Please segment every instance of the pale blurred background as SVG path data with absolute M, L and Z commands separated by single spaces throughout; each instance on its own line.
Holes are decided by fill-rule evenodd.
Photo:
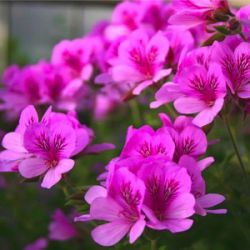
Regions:
M 0 73 L 9 64 L 15 62 L 22 64 L 29 62 L 34 62 L 40 58 L 49 58 L 50 51 L 54 44 L 62 39 L 69 38 L 80 37 L 91 29 L 98 20 L 110 18 L 113 6 L 119 1 L 113 0 L 85 0 L 79 1 L 41 0 L 0 0 Z M 235 6 L 239 7 L 245 4 L 250 4 L 250 0 L 231 0 L 230 2 Z

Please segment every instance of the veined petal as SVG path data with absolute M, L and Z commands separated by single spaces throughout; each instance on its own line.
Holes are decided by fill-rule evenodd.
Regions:
M 44 173 L 48 168 L 44 160 L 37 158 L 32 158 L 30 159 L 26 159 L 22 161 L 19 165 L 18 169 L 21 175 L 26 178 L 32 178 L 40 175 Z
M 75 161 L 71 159 L 62 159 L 62 161 L 61 159 L 55 168 L 55 171 L 59 174 L 67 173 L 68 172 L 74 167 Z
M 221 203 L 225 200 L 225 197 L 219 194 L 207 194 L 197 199 L 198 203 L 204 208 L 209 208 L 217 205 Z
M 130 230 L 129 235 L 129 243 L 132 244 L 141 236 L 143 232 L 146 225 L 146 220 L 145 222 L 144 218 L 142 218 L 136 222 L 132 227 Z
M 24 153 L 28 152 L 27 151 L 24 147 L 23 142 L 23 136 L 21 134 L 14 132 L 10 132 L 5 135 L 2 141 L 2 146 L 7 149 L 10 150 L 17 152 Z
M 57 172 L 54 168 L 52 168 L 48 170 L 44 177 L 42 182 L 41 187 L 49 189 L 53 186 L 60 181 L 61 177 L 61 174 Z
M 84 197 L 88 204 L 90 204 L 97 198 L 102 197 L 106 197 L 107 195 L 107 191 L 104 187 L 100 186 L 92 186 L 87 192 Z
M 201 100 L 195 98 L 189 97 L 179 97 L 174 103 L 174 105 L 177 111 L 183 114 L 191 114 L 200 112 L 207 108 L 207 105 Z
M 94 199 L 91 204 L 90 210 L 90 214 L 93 219 L 99 220 L 110 221 L 114 221 L 120 219 L 121 219 L 121 217 L 120 213 L 123 209 L 115 200 L 109 197 L 101 197 Z
M 124 221 L 114 221 L 109 223 L 101 225 L 95 228 L 91 233 L 92 237 L 96 243 L 97 243 L 103 246 L 112 246 L 118 243 L 129 231 L 131 225 L 128 223 L 124 223 Z
M 153 84 L 153 81 L 151 80 L 148 80 L 144 81 L 141 83 L 137 85 L 138 86 L 134 88 L 133 93 L 134 95 L 138 95 L 145 89 L 149 86 Z
M 169 206 L 165 214 L 165 217 L 168 219 L 181 219 L 186 218 L 193 215 L 194 214 L 194 210 L 195 200 L 193 196 L 189 193 L 183 193 L 176 197 Z
M 224 99 L 222 98 L 220 98 L 216 100 L 213 107 L 207 108 L 202 111 L 197 115 L 196 116 L 193 120 L 193 124 L 194 124 L 197 126 L 202 127 L 211 123 L 222 109 L 224 104 Z

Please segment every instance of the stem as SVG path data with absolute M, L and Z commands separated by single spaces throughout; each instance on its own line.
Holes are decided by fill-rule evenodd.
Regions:
M 247 172 L 241 156 L 239 150 L 237 143 L 237 142 L 234 136 L 228 120 L 227 117 L 228 116 L 223 116 L 223 119 L 226 127 L 234 149 L 236 155 L 240 165 L 242 171 L 245 178 L 247 178 Z
M 157 250 L 157 241 L 155 240 L 151 240 L 151 250 Z

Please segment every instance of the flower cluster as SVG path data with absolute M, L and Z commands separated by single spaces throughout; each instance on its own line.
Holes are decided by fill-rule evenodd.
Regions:
M 128 130 L 125 144 L 119 157 L 112 160 L 107 167 L 107 172 L 101 176 L 102 182 L 102 186 L 94 186 L 89 189 L 85 196 L 85 200 L 90 206 L 90 213 L 76 218 L 76 221 L 83 221 L 96 220 L 107 221 L 107 223 L 96 227 L 92 232 L 92 236 L 95 241 L 101 245 L 106 246 L 112 246 L 121 240 L 124 236 L 128 234 L 130 243 L 135 242 L 141 235 L 146 227 L 156 230 L 167 230 L 173 233 L 176 233 L 188 230 L 193 224 L 191 217 L 196 214 L 204 216 L 208 213 L 222 214 L 227 212 L 225 209 L 211 209 L 215 206 L 224 201 L 224 196 L 217 194 L 207 194 L 205 181 L 202 176 L 202 171 L 208 167 L 214 160 L 213 157 L 209 157 L 200 159 L 205 153 L 207 149 L 207 139 L 205 133 L 198 127 L 192 124 L 192 119 L 184 116 L 179 116 L 173 124 L 168 115 L 162 114 L 160 116 L 163 122 L 163 126 L 155 131 L 149 126 L 144 126 L 138 129 L 131 127 Z
M 88 152 L 97 152 L 113 147 L 109 144 L 92 145 L 92 149 L 88 147 L 94 136 L 93 131 L 84 125 L 80 124 L 74 112 L 70 112 L 67 114 L 51 112 L 53 111 L 49 107 L 40 122 L 37 113 L 33 106 L 29 106 L 22 111 L 18 125 L 14 132 L 7 133 L 2 140 L 2 146 L 6 149 L 0 153 L 0 172 L 13 172 L 17 171 L 25 178 L 33 178 L 39 176 L 43 176 L 43 180 L 41 186 L 45 188 L 50 188 L 61 180 L 62 175 L 70 171 L 74 166 L 74 160 L 70 158 L 85 150 Z

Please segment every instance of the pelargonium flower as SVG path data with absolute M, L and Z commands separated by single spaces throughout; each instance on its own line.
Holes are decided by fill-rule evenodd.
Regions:
M 43 62 L 33 65 L 29 65 L 23 68 L 19 68 L 18 66 L 14 65 L 7 68 L 4 73 L 3 78 L 4 87 L 1 91 L 1 97 L 0 95 L 1 102 L 0 109 L 6 111 L 12 111 L 6 113 L 9 118 L 15 118 L 17 114 L 19 114 L 21 110 L 30 104 L 41 104 L 45 103 L 46 99 L 42 92 L 43 92 L 43 75 L 41 69 L 41 65 Z
M 243 32 L 249 39 L 250 33 L 250 5 L 246 5 L 242 7 L 237 11 L 236 15 L 237 17 L 241 22 L 243 30 Z
M 171 136 L 175 144 L 174 161 L 178 162 L 180 158 L 184 155 L 188 155 L 193 157 L 197 159 L 201 156 L 206 153 L 208 142 L 207 144 L 207 139 L 206 135 L 201 128 L 195 126 L 192 122 L 192 118 L 184 116 L 180 116 L 176 118 L 173 124 L 168 116 L 164 114 L 160 114 L 160 117 L 163 122 L 163 126 L 167 128 L 169 133 Z
M 69 240 L 78 237 L 78 233 L 75 227 L 74 226 L 60 209 L 57 209 L 53 214 L 53 219 L 49 225 L 49 239 L 53 240 L 62 241 Z
M 136 158 L 143 159 L 147 158 L 151 156 L 161 156 L 163 155 L 170 160 L 173 158 L 175 147 L 174 142 L 171 137 L 167 129 L 168 128 L 161 128 L 155 131 L 149 126 L 145 125 L 138 129 L 132 128 L 134 127 L 129 127 L 127 134 L 126 142 L 121 153 L 120 158 Z
M 146 188 L 145 196 L 143 204 L 143 210 L 149 220 L 147 224 L 150 228 L 158 230 L 168 230 L 173 233 L 185 231 L 191 227 L 193 222 L 189 217 L 194 214 L 194 208 L 195 200 L 193 196 L 190 192 L 191 188 L 191 180 L 186 170 L 171 162 L 157 161 L 150 161 L 152 162 L 143 164 L 137 175 L 144 181 Z
M 249 82 L 250 70 L 250 44 L 246 42 L 241 42 L 233 51 L 230 47 L 223 43 L 218 43 L 214 46 L 213 55 L 213 60 L 219 63 L 226 78 L 226 82 L 228 87 L 233 95 L 243 99 L 250 99 L 250 86 Z
M 141 213 L 141 210 L 145 192 L 145 187 L 143 182 L 128 170 L 125 168 L 121 168 L 115 172 L 111 181 L 105 197 L 105 191 L 101 191 L 99 195 L 96 193 L 97 189 L 95 186 L 95 192 L 90 190 L 91 194 L 87 195 L 88 202 L 91 202 L 89 220 L 98 220 L 107 221 L 108 223 L 98 226 L 93 230 L 91 234 L 94 240 L 99 244 L 103 246 L 112 246 L 119 242 L 125 235 L 129 234 L 129 242 L 133 243 L 140 237 L 144 230 L 146 223 L 144 217 Z M 85 217 L 80 217 L 76 220 L 81 220 L 85 221 Z M 98 190 L 102 190 L 101 186 Z
M 14 132 L 11 132 L 5 135 L 3 139 L 2 144 L 5 150 L 0 153 L 1 171 L 19 171 L 22 176 L 26 178 L 31 178 L 44 175 L 41 187 L 50 188 L 57 183 L 58 183 L 64 174 L 72 169 L 74 165 L 74 161 L 71 157 L 78 154 L 89 147 L 87 147 L 93 139 L 93 134 L 92 130 L 83 125 L 80 124 L 74 114 L 70 113 L 66 115 L 61 113 L 53 113 L 50 107 L 43 117 L 40 122 L 39 122 L 37 113 L 33 106 L 28 106 L 22 113 L 20 117 L 19 124 Z M 103 144 L 96 148 L 97 152 L 105 149 L 111 146 Z
M 89 80 L 92 74 L 93 68 L 91 62 L 91 56 L 93 52 L 93 48 L 91 42 L 86 37 L 85 39 L 65 40 L 61 42 L 55 46 L 52 52 L 52 56 L 51 60 L 52 64 L 56 65 L 60 65 L 70 69 L 73 77 L 78 82 L 85 81 Z
M 130 33 L 134 30 L 138 28 L 139 28 L 143 14 L 143 11 L 139 3 L 133 2 L 129 2 L 125 1 L 117 5 L 114 9 L 112 15 L 111 24 L 106 27 L 105 34 L 106 38 L 110 41 L 113 41 L 122 36 L 128 35 Z
M 120 44 L 118 51 L 118 57 L 114 64 L 110 70 L 113 81 L 117 83 L 123 84 L 127 84 L 133 88 L 133 94 L 138 95 L 142 90 L 155 83 L 167 76 L 171 73 L 171 69 L 164 69 L 165 60 L 169 49 L 169 44 L 168 39 L 164 36 L 162 32 L 157 32 L 154 36 L 150 37 L 146 31 L 140 30 L 136 30 L 124 41 Z
M 213 207 L 221 203 L 225 200 L 225 197 L 219 194 L 206 194 L 206 185 L 204 180 L 202 176 L 202 170 L 203 170 L 192 157 L 187 156 L 183 156 L 180 158 L 179 165 L 182 167 L 186 168 L 188 173 L 190 176 L 192 181 L 191 190 L 191 191 L 194 196 L 196 201 L 195 208 L 195 213 L 204 216 L 208 214 L 206 213 L 219 214 L 223 214 L 227 213 L 227 209 L 210 209 Z
M 183 69 L 178 75 L 177 82 L 170 82 L 165 84 L 156 94 L 156 101 L 151 104 L 151 108 L 156 108 L 165 103 L 168 103 L 174 101 L 174 106 L 179 113 L 186 114 L 191 114 L 198 113 L 193 120 L 194 125 L 201 127 L 211 123 L 222 109 L 224 102 L 224 98 L 226 95 L 226 81 L 219 64 L 214 63 L 210 64 L 208 69 L 200 65 L 194 65 Z
M 183 26 L 187 28 L 191 28 L 201 24 L 208 24 L 215 21 L 214 15 L 218 12 L 218 13 L 225 14 L 230 13 L 229 6 L 227 0 L 174 0 L 172 1 L 173 7 L 177 10 L 176 12 L 169 20 L 170 23 L 175 25 L 179 25 Z
M 29 244 L 24 247 L 24 250 L 43 250 L 47 248 L 48 244 L 48 240 L 45 238 L 40 238 L 38 239 L 32 243 Z

